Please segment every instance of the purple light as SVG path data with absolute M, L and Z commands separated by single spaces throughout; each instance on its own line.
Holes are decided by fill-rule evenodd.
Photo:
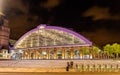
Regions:
M 65 28 L 54 26 L 47 26 L 44 28 L 49 29 L 54 29 L 66 32 L 71 34 L 79 38 L 80 39 L 84 40 L 86 44 L 91 44 L 92 46 L 92 43 L 84 37 L 76 32 L 73 31 Z
M 38 27 L 31 30 L 26 33 L 15 43 L 14 47 L 18 44 L 20 40 L 21 40 L 28 35 L 33 32 L 38 31 L 38 30 L 40 26 L 44 26 L 46 30 L 47 29 L 53 29 L 58 30 L 69 33 L 79 38 L 80 39 L 82 39 L 86 44 L 87 45 L 92 46 L 92 42 L 91 42 L 81 35 L 73 31 L 62 27 L 52 26 L 47 26 L 44 24 L 39 25 Z M 81 44 L 78 45 L 81 46 Z

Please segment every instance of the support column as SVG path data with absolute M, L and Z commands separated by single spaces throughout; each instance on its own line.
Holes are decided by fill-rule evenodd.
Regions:
M 30 48 L 30 59 L 32 59 L 31 55 L 32 51 Z
M 89 47 L 90 53 L 90 59 L 93 59 L 92 54 L 92 47 L 91 46 Z
M 29 59 L 31 59 L 31 50 L 29 50 Z
M 80 59 L 83 59 L 83 50 L 81 46 L 80 51 Z
M 35 49 L 35 59 L 37 59 L 37 49 Z
M 31 59 L 34 59 L 34 52 L 35 51 L 31 50 Z
M 25 59 L 25 49 L 23 52 L 23 58 L 21 59 Z
M 26 59 L 28 59 L 28 50 L 26 50 Z
M 83 57 L 82 50 L 80 50 L 80 59 L 84 58 Z
M 51 47 L 49 50 L 49 59 L 51 59 L 50 53 L 52 49 Z
M 41 50 L 37 49 L 37 59 L 40 59 L 40 51 Z
M 66 49 L 62 48 L 62 59 L 65 59 L 65 50 Z
M 46 48 L 46 54 L 47 52 L 46 57 L 46 59 L 49 59 L 49 50 L 50 49 Z
M 38 49 L 36 49 L 36 59 L 38 59 Z
M 62 49 L 64 48 L 58 48 L 57 56 L 58 56 L 58 52 L 62 53 L 61 54 L 60 58 L 58 57 L 56 58 L 61 59 L 62 59 L 63 54 L 62 56 L 63 53 L 62 52 L 63 50 Z
M 28 48 L 28 59 L 30 59 L 30 52 Z
M 29 57 L 29 51 L 27 49 L 27 60 Z
M 71 56 L 71 59 L 74 59 L 74 48 L 72 46 L 70 49 L 71 54 L 70 52 Z
M 81 52 L 81 47 L 78 47 L 79 53 L 79 59 L 83 59 L 82 58 L 81 55 L 82 57 Z
M 40 58 L 43 59 L 42 51 L 43 49 L 41 47 L 40 52 Z
M 32 48 L 30 51 L 30 59 L 32 59 Z
M 33 49 L 33 59 L 35 59 L 35 49 Z
M 50 59 L 50 48 L 48 48 L 48 59 Z
M 57 56 L 57 50 L 58 49 L 54 48 L 54 59 L 58 58 L 57 57 L 56 54 Z
M 24 52 L 24 59 L 26 59 L 26 49 Z

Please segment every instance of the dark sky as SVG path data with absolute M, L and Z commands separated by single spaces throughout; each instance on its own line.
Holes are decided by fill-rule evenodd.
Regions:
M 4 5 L 4 13 L 8 16 L 8 20 L 10 21 L 11 34 L 10 38 L 13 39 L 19 39 L 23 34 L 39 25 L 39 24 L 44 23 L 50 24 L 50 25 L 66 27 L 67 28 L 72 29 L 77 32 L 81 34 L 87 38 L 95 44 L 99 46 L 102 46 L 108 43 L 113 43 L 115 42 L 120 43 L 120 4 L 120 0 L 4 0 L 6 5 Z

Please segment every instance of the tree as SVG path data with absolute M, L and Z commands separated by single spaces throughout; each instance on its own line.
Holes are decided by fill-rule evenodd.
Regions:
M 118 58 L 120 53 L 120 44 L 114 43 L 112 45 L 108 44 L 104 46 L 104 53 L 108 55 L 107 56 L 111 57 L 115 57 Z M 113 54 L 114 54 L 114 55 L 113 56 Z
M 85 46 L 84 48 L 83 46 L 82 51 L 83 56 L 86 55 L 90 54 L 89 53 L 89 51 Z
M 89 50 L 88 50 L 84 48 L 83 53 L 84 55 L 88 55 L 89 54 Z
M 94 46 L 93 45 L 92 55 L 93 53 L 93 58 L 97 57 L 95 56 L 99 54 L 100 50 L 98 47 Z
M 107 54 L 108 59 L 109 57 L 113 57 L 113 51 L 114 53 L 112 46 L 110 44 L 106 44 L 103 49 L 104 50 L 104 54 Z
M 114 43 L 113 45 L 112 43 L 113 53 L 117 54 L 116 55 L 116 57 L 117 59 L 120 52 L 120 45 L 116 43 Z

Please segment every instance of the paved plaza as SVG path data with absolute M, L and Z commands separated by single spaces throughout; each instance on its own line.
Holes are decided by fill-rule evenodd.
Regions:
M 120 61 L 118 60 L 1 60 L 0 67 L 3 68 L 54 68 L 52 69 L 57 68 L 65 68 L 67 66 L 67 62 L 69 62 L 73 61 L 74 68 L 77 63 L 78 66 L 82 64 L 86 66 L 89 64 L 90 65 L 92 66 L 90 66 L 91 68 L 94 63 L 97 67 L 98 64 L 104 65 L 105 64 L 109 64 L 107 65 L 111 66 L 109 65 L 116 66 L 117 63 L 119 68 L 120 66 Z
M 81 72 L 85 71 L 89 72 L 93 71 L 91 72 L 95 71 L 96 73 L 96 71 L 101 72 L 119 72 L 120 70 L 120 62 L 117 60 L 118 61 L 114 60 L 2 60 L 0 64 L 0 72 L 66 72 L 67 61 L 68 62 L 74 61 L 73 62 L 73 68 L 71 68 L 70 67 L 69 72 Z M 99 65 L 100 64 L 102 65 L 100 70 Z M 106 67 L 105 68 L 105 63 L 108 66 Z M 118 70 L 116 65 L 116 64 L 118 64 Z M 93 66 L 95 65 L 96 67 L 94 68 Z M 83 69 L 82 66 L 82 65 L 84 65 Z M 78 65 L 78 67 L 75 66 Z M 112 69 L 111 67 L 112 64 Z M 87 68 L 89 67 L 89 69 Z M 89 63 L 89 66 L 88 65 Z
M 0 75 L 42 75 L 40 74 L 45 75 L 120 75 L 120 72 L 116 71 L 104 71 L 104 70 L 100 72 L 101 71 L 82 71 L 82 72 L 75 69 L 75 64 L 79 64 L 77 65 L 84 64 L 92 64 L 90 65 L 95 64 L 114 64 L 112 65 L 116 64 L 120 64 L 120 62 L 119 61 L 111 60 L 2 60 L 0 64 Z M 74 62 L 74 68 L 69 70 L 70 71 L 66 71 L 65 65 L 66 67 L 66 62 L 68 62 L 72 61 Z

